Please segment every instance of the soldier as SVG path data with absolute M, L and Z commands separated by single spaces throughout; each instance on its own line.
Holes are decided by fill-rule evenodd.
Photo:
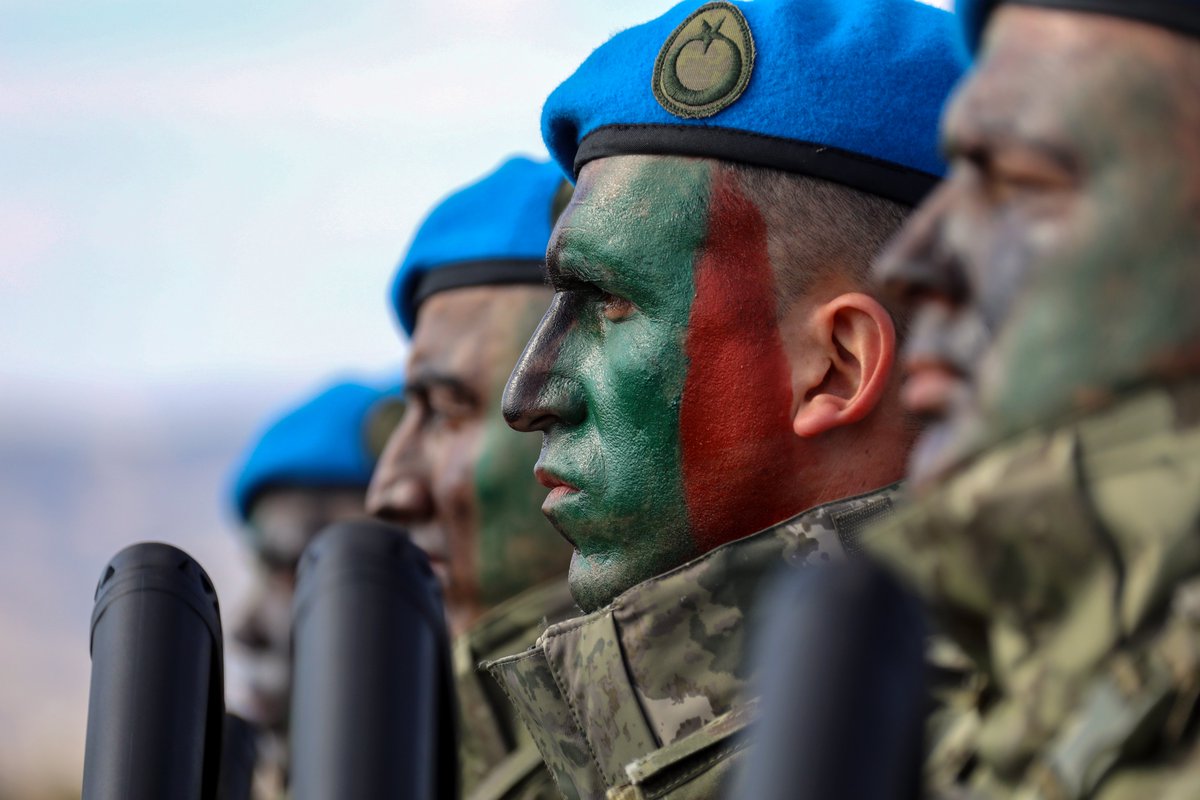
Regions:
M 569 797 L 711 796 L 742 744 L 736 735 L 755 715 L 742 693 L 749 677 L 741 667 L 744 633 L 764 575 L 781 565 L 818 563 L 852 550 L 864 524 L 889 512 L 914 429 L 899 407 L 895 324 L 869 285 L 870 261 L 942 169 L 933 144 L 937 113 L 960 69 L 953 51 L 950 14 L 909 0 L 688 3 L 610 40 L 550 97 L 543 114 L 543 136 L 558 163 L 577 177 L 577 190 L 552 239 L 547 262 L 555 297 L 514 372 L 505 395 L 505 416 L 517 430 L 544 434 L 537 476 L 551 491 L 543 510 L 574 547 L 570 587 L 587 616 L 548 628 L 534 648 L 490 665 L 535 738 L 563 794 Z
M 412 338 L 407 371 L 408 412 L 387 445 L 371 485 L 367 506 L 374 515 L 402 524 L 428 556 L 443 588 L 452 635 L 454 668 L 462 715 L 463 796 L 477 798 L 554 797 L 554 790 L 535 748 L 492 683 L 475 669 L 480 661 L 528 647 L 545 625 L 575 612 L 564 578 L 571 551 L 538 511 L 546 492 L 532 477 L 538 445 L 506 428 L 499 409 L 504 384 L 526 341 L 551 301 L 544 275 L 545 248 L 555 218 L 571 188 L 556 165 L 516 158 L 439 204 L 420 228 L 396 276 L 392 300 L 401 325 Z
M 299 557 L 316 534 L 333 522 L 365 516 L 364 497 L 379 452 L 403 410 L 398 386 L 383 390 L 356 382 L 337 383 L 288 411 L 266 428 L 243 457 L 235 478 L 231 500 L 256 566 L 252 593 L 231 633 L 238 653 L 245 658 L 246 696 L 239 711 L 263 730 L 262 761 L 258 782 L 268 796 L 280 795 L 286 766 L 286 742 L 291 679 L 291 609 Z
M 1200 404 L 1200 187 L 1200 3 L 1133 0 L 1018 0 L 959 3 L 970 47 L 980 47 L 975 71 L 952 102 L 942 126 L 953 173 L 880 261 L 879 278 L 914 314 L 904 395 L 910 408 L 934 421 L 911 467 L 922 501 L 869 537 L 872 549 L 915 585 L 989 680 L 927 764 L 935 795 L 982 798 L 1200 798 Z

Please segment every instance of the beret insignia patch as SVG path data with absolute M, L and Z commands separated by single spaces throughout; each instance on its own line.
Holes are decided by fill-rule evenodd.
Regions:
M 672 32 L 658 54 L 652 77 L 654 97 L 667 111 L 679 117 L 696 119 L 712 116 L 733 104 L 741 95 L 749 83 L 755 60 L 755 46 L 747 20 L 738 8 L 727 2 L 713 2 L 700 7 Z

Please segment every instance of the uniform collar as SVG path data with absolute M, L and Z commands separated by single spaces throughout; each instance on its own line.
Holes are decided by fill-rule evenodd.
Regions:
M 751 676 L 742 661 L 754 609 L 766 575 L 785 566 L 802 566 L 840 558 L 858 548 L 858 536 L 868 523 L 889 513 L 898 493 L 896 486 L 817 507 L 783 523 L 714 550 L 671 571 L 633 587 L 608 606 L 583 617 L 549 627 L 531 650 L 487 664 L 530 730 L 561 791 L 568 796 L 603 797 L 607 788 L 627 782 L 626 765 L 683 737 L 733 709 L 743 697 Z
M 510 705 L 501 699 L 478 670 L 479 661 L 495 658 L 530 646 L 549 623 L 573 616 L 577 611 L 563 576 L 551 582 L 528 590 L 488 611 L 472 627 L 453 642 L 452 659 L 455 684 L 460 706 L 460 758 L 463 777 L 463 796 L 467 797 L 518 751 L 531 746 L 522 725 L 515 719 Z
M 898 572 L 924 596 L 942 624 L 988 674 L 998 690 L 983 710 L 974 755 L 989 775 L 1020 781 L 1034 758 L 1050 754 L 1054 771 L 1066 775 L 1094 765 L 1080 754 L 1111 743 L 1103 737 L 1081 743 L 1071 738 L 1070 720 L 1095 709 L 1095 699 L 1120 698 L 1111 708 L 1098 707 L 1105 732 L 1119 706 L 1141 721 L 1131 686 L 1156 684 L 1136 671 L 1151 661 L 1158 627 L 1177 588 L 1200 568 L 1200 381 L 1140 390 L 1099 411 L 1027 433 L 974 459 L 936 490 L 868 534 L 867 550 Z M 1127 676 L 1110 686 L 1112 674 Z M 1111 760 L 1093 779 L 1105 775 Z
M 1033 647 L 1043 654 L 1061 649 L 1062 660 L 1084 669 L 1120 639 L 1133 635 L 1162 605 L 1179 576 L 1200 570 L 1200 550 L 1194 533 L 1200 513 L 1200 381 L 1140 390 L 1097 412 L 1069 419 L 1055 427 L 1031 431 L 979 456 L 887 524 L 872 530 L 865 543 L 870 552 L 900 573 L 942 614 L 945 626 L 1003 681 Z

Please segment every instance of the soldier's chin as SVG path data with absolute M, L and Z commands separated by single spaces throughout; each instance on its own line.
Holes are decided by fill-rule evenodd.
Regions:
M 288 723 L 289 701 L 289 696 L 285 693 L 251 687 L 245 708 L 240 710 L 260 728 L 274 732 L 286 732 Z
M 622 580 L 621 560 L 610 556 L 586 556 L 577 549 L 572 557 L 568 575 L 568 584 L 573 597 L 578 606 L 586 613 L 590 613 L 610 603 L 623 591 L 636 583 Z

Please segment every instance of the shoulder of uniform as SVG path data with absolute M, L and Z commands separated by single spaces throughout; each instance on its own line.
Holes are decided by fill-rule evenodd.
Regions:
M 873 491 L 827 503 L 804 512 L 786 526 L 796 533 L 823 543 L 833 536 L 846 556 L 855 557 L 863 552 L 862 537 L 867 531 L 890 517 L 901 502 L 905 494 L 904 485 L 897 483 Z

